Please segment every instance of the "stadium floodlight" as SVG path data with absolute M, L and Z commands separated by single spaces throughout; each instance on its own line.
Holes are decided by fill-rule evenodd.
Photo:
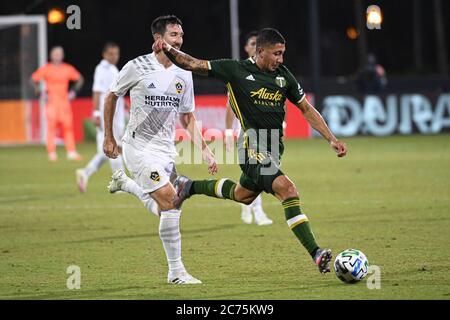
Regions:
M 59 8 L 53 8 L 48 11 L 47 18 L 49 24 L 59 24 L 63 22 L 64 22 L 65 16 L 65 15 L 64 11 Z
M 359 34 L 358 30 L 355 27 L 351 26 L 352 27 L 348 27 L 346 31 L 347 37 L 352 40 L 356 40 L 358 38 Z
M 374 29 L 381 29 L 381 24 L 383 19 L 380 7 L 376 5 L 372 5 L 367 8 L 366 13 L 367 28 L 371 30 Z

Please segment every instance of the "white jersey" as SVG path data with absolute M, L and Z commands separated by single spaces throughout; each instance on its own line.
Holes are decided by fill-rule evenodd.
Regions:
M 166 155 L 174 158 L 177 154 L 174 142 L 177 117 L 178 113 L 189 113 L 194 111 L 194 97 L 192 73 L 184 70 L 173 64 L 167 69 L 159 63 L 154 53 L 138 57 L 128 62 L 120 72 L 116 81 L 109 90 L 118 96 L 122 96 L 130 90 L 131 104 L 130 119 L 127 126 L 123 142 L 142 150 L 162 152 Z
M 99 111 L 103 116 L 105 98 L 108 92 L 110 87 L 119 74 L 119 71 L 116 66 L 103 59 L 96 67 L 94 75 L 94 80 L 92 90 L 94 92 L 100 92 L 99 103 Z M 114 126 L 120 128 L 124 128 L 125 124 L 124 98 L 120 97 L 117 101 L 115 114 L 114 119 Z M 103 132 L 104 126 L 104 121 L 101 115 L 101 128 Z

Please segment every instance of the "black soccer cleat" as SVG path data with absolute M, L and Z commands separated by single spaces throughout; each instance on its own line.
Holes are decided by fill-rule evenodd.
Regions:
M 318 249 L 315 255 L 314 260 L 315 263 L 318 267 L 320 273 L 324 274 L 328 272 L 330 272 L 330 262 L 332 259 L 332 254 L 331 249 Z
M 179 175 L 176 179 L 173 184 L 177 195 L 175 199 L 174 200 L 174 206 L 178 209 L 182 208 L 181 207 L 183 202 L 191 196 L 189 193 L 191 187 L 193 183 L 193 181 L 189 179 L 189 178 L 185 176 Z

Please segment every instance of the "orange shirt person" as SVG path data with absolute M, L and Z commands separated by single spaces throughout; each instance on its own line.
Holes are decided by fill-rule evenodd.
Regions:
M 57 125 L 62 123 L 65 147 L 66 147 L 68 160 L 81 160 L 81 156 L 76 151 L 73 126 L 72 112 L 70 104 L 70 100 L 75 97 L 75 92 L 79 90 L 83 84 L 84 80 L 80 73 L 71 65 L 63 62 L 64 56 L 64 51 L 62 47 L 58 46 L 51 49 L 50 56 L 50 62 L 40 68 L 33 73 L 31 78 L 34 83 L 35 91 L 37 95 L 41 94 L 39 88 L 39 81 L 45 81 L 46 87 L 46 106 L 45 111 L 47 127 L 46 145 L 50 161 L 57 161 L 55 138 Z M 69 93 L 69 84 L 71 80 L 76 82 L 72 90 Z

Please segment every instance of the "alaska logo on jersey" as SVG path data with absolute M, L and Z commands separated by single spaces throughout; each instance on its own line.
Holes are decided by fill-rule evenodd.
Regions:
M 151 171 L 150 178 L 151 180 L 155 182 L 159 182 L 160 180 L 160 176 L 158 172 L 157 171 L 153 171 L 152 173 Z
M 266 88 L 260 88 L 259 90 L 253 91 L 250 92 L 250 97 L 255 98 L 254 103 L 254 104 L 266 106 L 270 106 L 275 107 L 280 106 L 283 104 L 281 102 L 283 98 L 283 94 L 278 90 L 275 92 L 271 92 Z
M 181 93 L 183 89 L 183 85 L 179 82 L 178 81 L 175 85 L 176 90 L 177 94 L 180 94 Z

